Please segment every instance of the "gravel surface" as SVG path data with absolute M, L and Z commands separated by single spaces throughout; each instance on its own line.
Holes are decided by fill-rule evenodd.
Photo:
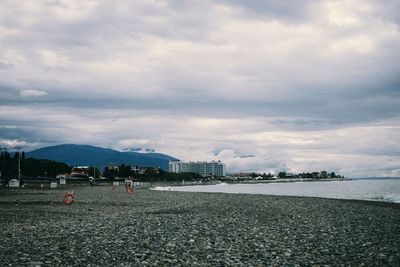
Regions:
M 0 265 L 57 266 L 73 265 L 80 266 L 138 265 L 143 266 L 195 266 L 199 265 L 218 266 L 364 266 L 400 266 L 400 204 L 311 198 L 209 193 L 164 192 L 139 189 L 129 196 L 120 186 L 113 192 L 109 186 L 83 187 L 74 189 L 76 203 L 70 206 L 64 205 L 62 201 L 65 190 L 0 189 Z

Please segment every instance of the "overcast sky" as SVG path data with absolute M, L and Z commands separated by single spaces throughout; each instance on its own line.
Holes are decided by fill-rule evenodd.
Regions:
M 31 1 L 1 0 L 0 5 L 0 147 L 11 150 L 17 148 L 27 151 L 43 146 L 67 143 L 87 144 L 124 150 L 137 148 L 150 149 L 185 160 L 221 160 L 227 163 L 227 172 L 244 171 L 333 171 L 349 176 L 400 176 L 400 0 L 323 1 L 256 0 L 210 1 L 104 1 L 64 0 Z

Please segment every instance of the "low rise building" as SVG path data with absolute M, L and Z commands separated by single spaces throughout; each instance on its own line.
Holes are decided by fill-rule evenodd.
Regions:
M 225 164 L 220 161 L 202 162 L 204 161 L 192 162 L 174 161 L 170 161 L 169 164 L 169 172 L 172 173 L 196 173 L 200 175 L 205 177 L 210 176 L 221 177 L 226 176 Z
M 108 170 L 120 171 L 119 170 L 119 166 L 117 165 L 109 165 L 107 166 Z

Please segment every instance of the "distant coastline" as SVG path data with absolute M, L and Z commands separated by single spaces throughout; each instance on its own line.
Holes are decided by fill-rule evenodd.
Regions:
M 385 176 L 387 177 L 367 177 L 355 178 L 351 178 L 349 179 L 356 180 L 369 180 L 384 179 L 400 179 L 400 177 L 389 177 Z
M 224 180 L 223 182 L 230 184 L 248 184 L 267 183 L 285 183 L 306 182 L 319 182 L 340 181 L 344 181 L 353 180 L 353 178 L 329 178 L 325 179 L 307 178 L 292 178 L 288 179 L 282 179 L 262 180 L 244 180 L 234 181 Z

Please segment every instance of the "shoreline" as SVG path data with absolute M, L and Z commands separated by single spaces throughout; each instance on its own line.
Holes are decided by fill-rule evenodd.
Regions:
M 184 186 L 162 185 L 154 185 L 151 190 L 168 191 L 203 192 L 210 192 L 217 193 L 261 195 L 284 196 L 295 196 L 314 197 L 334 199 L 350 199 L 396 203 L 400 203 L 400 180 L 356 180 L 334 181 L 330 181 L 294 182 L 268 183 L 222 183 L 214 185 L 194 185 Z
M 76 203 L 70 206 L 62 205 L 63 190 L 24 190 L 24 194 L 3 194 L 4 189 L 0 189 L 0 225 L 4 235 L 0 242 L 0 261 L 5 264 L 50 266 L 71 265 L 162 265 L 177 266 L 200 265 L 229 265 L 233 266 L 248 265 L 305 265 L 309 266 L 326 265 L 400 265 L 400 206 L 393 203 L 301 197 L 211 193 L 174 192 L 138 189 L 130 196 L 120 187 L 113 191 L 108 187 L 78 187 L 73 189 L 76 195 Z
M 316 179 L 308 180 L 252 180 L 240 182 L 230 182 L 214 180 L 215 181 L 184 181 L 172 181 L 167 182 L 163 181 L 135 182 L 135 189 L 146 189 L 156 191 L 194 192 L 213 193 L 236 194 L 261 195 L 270 196 L 308 197 L 312 197 L 325 199 L 352 200 L 378 202 L 400 204 L 399 197 L 393 198 L 378 197 L 374 198 L 354 198 L 335 196 L 307 195 L 295 194 L 277 194 L 265 192 L 254 192 L 212 191 L 190 191 L 181 190 L 181 188 L 188 187 L 202 187 L 224 185 L 234 186 L 245 185 L 261 185 L 272 184 L 276 185 L 281 184 L 299 184 L 333 182 L 347 182 L 368 181 L 391 180 L 391 181 L 400 179 L 400 178 L 368 178 L 364 179 L 348 178 L 342 179 L 328 179 L 320 180 Z M 74 188 L 83 188 L 92 186 L 89 183 L 80 181 L 70 181 L 65 185 L 59 186 L 56 188 L 50 188 L 50 183 L 43 183 L 44 187 L 39 186 L 40 183 L 29 184 L 18 188 L 13 188 L 6 186 L 0 186 L 0 194 L 8 192 L 12 190 L 16 192 L 20 191 L 39 190 L 47 191 L 62 190 L 68 190 Z M 93 185 L 95 187 L 111 187 L 113 181 L 101 181 L 101 183 L 97 183 Z
M 145 189 L 147 190 L 158 191 L 163 192 L 161 191 L 176 192 L 192 193 L 201 194 L 231 194 L 236 195 L 234 194 L 241 195 L 258 196 L 275 197 L 279 197 L 300 198 L 309 198 L 327 200 L 349 201 L 362 202 L 376 203 L 380 203 L 398 205 L 400 206 L 400 202 L 387 201 L 376 199 L 377 200 L 369 199 L 362 199 L 340 198 L 328 197 L 310 196 L 288 195 L 274 195 L 270 194 L 254 193 L 240 193 L 218 192 L 205 192 L 197 191 L 199 192 L 189 191 L 185 191 L 163 190 L 159 190 L 151 188 L 149 189 Z

